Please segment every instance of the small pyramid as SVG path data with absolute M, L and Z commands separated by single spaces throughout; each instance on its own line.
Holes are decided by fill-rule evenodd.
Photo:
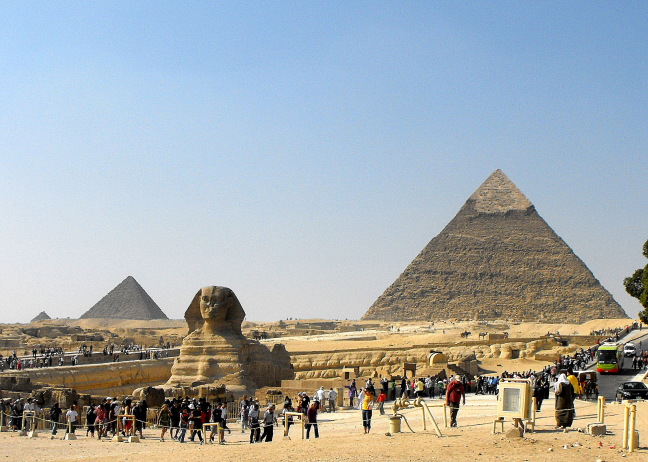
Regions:
M 46 312 L 42 311 L 29 322 L 34 322 L 46 320 L 50 320 L 51 318 Z
M 559 237 L 536 211 L 534 206 L 501 170 L 495 170 L 470 197 L 449 224 L 420 253 L 397 279 L 373 304 L 364 316 L 364 320 L 407 321 L 432 321 L 454 319 L 498 319 L 554 323 L 569 322 L 582 322 L 597 318 L 627 318 L 627 314 L 565 242 Z
M 80 317 L 80 319 L 99 318 L 138 320 L 169 319 L 153 300 L 132 276 L 129 276 Z

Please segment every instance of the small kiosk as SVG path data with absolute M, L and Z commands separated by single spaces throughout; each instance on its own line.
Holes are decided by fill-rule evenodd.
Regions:
M 532 397 L 530 379 L 502 379 L 499 384 L 497 419 L 494 421 L 493 432 L 495 432 L 498 422 L 501 426 L 503 432 L 504 422 L 507 419 L 511 419 L 515 427 L 521 427 L 524 433 L 530 427 L 535 428 L 535 398 Z

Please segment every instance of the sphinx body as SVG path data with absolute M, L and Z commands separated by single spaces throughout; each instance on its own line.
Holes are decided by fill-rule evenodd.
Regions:
M 233 291 L 227 287 L 209 286 L 201 289 L 195 296 L 184 315 L 189 327 L 189 333 L 183 341 L 180 351 L 180 355 L 175 361 L 171 371 L 171 377 L 165 387 L 196 387 L 225 385 L 228 390 L 238 392 L 252 392 L 260 387 L 279 385 L 281 380 L 292 378 L 293 374 L 290 358 L 284 346 L 280 344 L 275 345 L 271 351 L 264 345 L 246 338 L 241 331 L 241 324 L 246 314 Z

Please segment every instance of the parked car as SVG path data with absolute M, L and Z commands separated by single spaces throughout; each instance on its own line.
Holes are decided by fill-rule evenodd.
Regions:
M 629 399 L 648 399 L 648 387 L 645 383 L 637 381 L 631 381 L 629 382 L 623 382 L 618 388 L 616 394 L 616 399 L 619 401 Z
M 624 356 L 627 357 L 634 357 L 636 354 L 636 346 L 632 343 L 626 343 L 624 347 Z

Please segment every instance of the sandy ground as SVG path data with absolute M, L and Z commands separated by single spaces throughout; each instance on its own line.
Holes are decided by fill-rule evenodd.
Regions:
M 577 417 L 572 431 L 565 433 L 554 430 L 553 399 L 545 401 L 542 412 L 538 416 L 536 431 L 527 433 L 525 438 L 510 439 L 500 433 L 493 434 L 493 422 L 496 412 L 495 396 L 467 396 L 467 405 L 461 408 L 459 415 L 459 429 L 443 428 L 442 408 L 434 408 L 433 412 L 444 436 L 437 438 L 428 417 L 428 431 L 422 430 L 421 408 L 403 411 L 415 433 L 411 433 L 403 423 L 404 432 L 388 436 L 389 426 L 388 416 L 374 415 L 372 432 L 366 436 L 362 430 L 359 410 L 344 410 L 334 414 L 320 413 L 320 439 L 302 440 L 298 426 L 293 427 L 289 438 L 283 438 L 283 427 L 275 428 L 274 442 L 250 445 L 247 433 L 243 434 L 237 424 L 231 424 L 232 434 L 226 436 L 227 444 L 201 446 L 196 443 L 158 442 L 158 429 L 147 429 L 141 443 L 114 443 L 85 437 L 85 432 L 77 431 L 78 439 L 74 441 L 50 440 L 48 432 L 40 432 L 38 438 L 19 437 L 16 433 L 0 433 L 1 458 L 7 460 L 44 461 L 67 461 L 92 460 L 97 462 L 120 461 L 143 462 L 173 460 L 288 460 L 292 458 L 322 461 L 408 461 L 475 460 L 554 461 L 558 458 L 582 461 L 648 460 L 648 448 L 629 454 L 621 450 L 623 404 L 609 403 L 606 409 L 607 436 L 593 437 L 576 430 L 596 421 L 596 402 L 577 401 Z M 648 435 L 648 402 L 640 402 L 638 406 L 638 418 L 637 427 L 641 435 Z M 511 428 L 511 424 L 507 422 L 504 430 Z M 438 403 L 442 400 L 427 400 Z

